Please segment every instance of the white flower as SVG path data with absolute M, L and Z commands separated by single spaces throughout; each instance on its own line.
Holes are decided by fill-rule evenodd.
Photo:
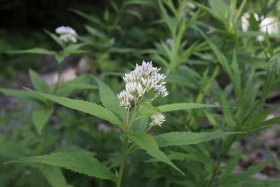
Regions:
M 164 97 L 168 95 L 168 93 L 165 86 L 161 85 L 157 87 L 156 90 L 157 94 L 162 97 Z
M 161 113 L 156 113 L 150 116 L 151 120 L 150 126 L 154 126 L 158 125 L 156 126 L 161 126 L 161 125 L 165 120 L 166 122 L 166 117 Z
M 124 90 L 120 92 L 117 96 L 120 101 L 120 106 L 121 106 L 127 109 L 131 108 L 131 103 L 134 99 L 135 101 L 135 99 L 131 94 Z
M 150 92 L 150 91 L 154 92 L 155 96 L 160 96 L 164 97 L 168 95 L 167 89 L 166 89 L 164 80 L 166 76 L 162 74 L 159 73 L 160 68 L 153 67 L 152 62 L 147 62 L 143 61 L 141 65 L 136 64 L 136 66 L 134 70 L 129 73 L 124 75 L 122 79 L 126 82 L 125 89 L 119 95 L 118 93 L 118 97 L 120 101 L 120 105 L 128 109 L 130 108 L 133 102 L 136 103 L 144 96 L 146 92 Z
M 77 34 L 75 30 L 68 26 L 62 26 L 55 29 L 56 33 L 60 35 L 60 40 L 65 43 L 76 43 L 77 41 Z
M 127 83 L 125 87 L 127 92 L 134 96 L 135 98 L 139 98 L 142 97 L 145 92 L 145 90 L 141 84 L 136 82 L 129 82 L 131 83 Z

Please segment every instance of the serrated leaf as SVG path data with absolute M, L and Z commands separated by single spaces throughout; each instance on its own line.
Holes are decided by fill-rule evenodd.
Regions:
M 73 109 L 95 116 L 108 121 L 113 124 L 116 125 L 122 129 L 123 129 L 122 123 L 119 120 L 112 112 L 105 108 L 97 104 L 86 101 L 76 99 L 72 99 L 64 97 L 55 96 L 55 95 L 41 93 L 29 90 L 35 94 L 39 95 L 50 100 L 54 102 L 70 108 Z
M 187 145 L 196 144 L 208 141 L 225 136 L 239 133 L 237 132 L 204 132 L 200 133 L 186 132 L 169 132 L 171 133 L 166 133 L 155 136 L 155 139 L 159 147 L 164 147 L 177 145 Z
M 158 160 L 167 164 L 179 172 L 184 175 L 184 174 L 176 165 L 171 162 L 168 158 L 159 148 L 154 138 L 146 133 L 134 133 L 130 135 L 129 134 L 129 139 L 137 145 L 142 149 L 146 151 L 148 154 L 154 158 L 158 159 Z
M 159 106 L 158 109 L 162 112 L 168 112 L 180 110 L 186 110 L 200 108 L 219 107 L 216 105 L 207 104 L 193 103 L 176 103 L 174 104 L 170 104 Z
M 50 91 L 49 87 L 43 79 L 42 81 L 42 79 L 37 73 L 30 69 L 29 72 L 29 76 L 31 80 L 32 84 L 36 91 L 47 93 L 50 93 Z
M 52 109 L 42 108 L 44 109 L 38 109 L 33 111 L 32 114 L 32 119 L 36 129 L 39 134 L 41 135 L 43 128 L 48 121 L 53 111 Z
M 108 168 L 104 166 L 95 158 L 89 153 L 85 151 L 68 151 L 64 152 L 61 152 L 53 153 L 46 155 L 30 157 L 25 158 L 17 160 L 7 162 L 5 162 L 9 164 L 12 163 L 26 163 L 26 164 L 30 163 L 32 164 L 37 163 L 49 165 L 59 167 L 65 168 L 70 170 L 76 172 L 90 176 L 99 178 L 113 180 L 114 178 L 113 174 L 111 172 Z
M 124 108 L 120 106 L 120 103 L 117 97 L 111 89 L 111 88 L 98 79 L 94 77 L 98 84 L 99 88 L 99 95 L 102 103 L 104 107 L 113 112 L 117 114 L 123 119 L 125 113 Z
M 57 54 L 53 51 L 47 50 L 48 49 L 38 48 L 35 48 L 31 49 L 23 50 L 13 51 L 9 51 L 6 53 L 17 54 L 38 54 L 49 55 L 53 55 Z

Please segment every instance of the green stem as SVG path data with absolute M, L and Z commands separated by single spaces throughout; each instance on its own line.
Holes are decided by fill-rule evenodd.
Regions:
M 41 153 L 44 154 L 47 152 L 47 147 L 48 133 L 48 129 L 49 125 L 48 122 L 45 126 L 44 133 L 43 142 L 42 149 Z M 59 65 L 58 68 L 58 79 L 56 84 L 52 92 L 52 94 L 56 94 L 57 91 L 59 87 L 59 83 L 61 78 L 61 65 Z M 49 106 L 52 107 L 53 107 L 53 103 Z
M 52 94 L 55 94 L 57 91 L 58 90 L 61 79 L 61 71 L 62 69 L 60 64 L 59 63 L 58 69 L 58 73 L 57 82 L 56 83 L 53 91 Z
M 226 148 L 222 155 L 219 159 L 215 167 L 214 168 L 213 172 L 209 181 L 208 187 L 211 187 L 215 177 L 222 161 L 226 156 L 228 152 L 229 151 L 232 144 L 234 143 L 238 136 L 237 135 L 233 135 L 233 136 L 230 140 L 229 138 L 229 142 L 226 146 Z
M 42 146 L 42 150 L 41 153 L 44 154 L 47 152 L 47 145 L 48 131 L 48 124 L 45 125 L 44 134 Z
M 122 177 L 123 179 L 123 174 L 127 159 L 128 155 L 128 139 L 126 135 L 125 134 L 125 138 L 123 148 L 123 155 L 120 167 L 119 169 L 117 178 L 116 183 L 116 187 L 121 187 Z
M 134 110 L 131 118 L 129 123 L 128 124 L 128 132 L 132 131 L 130 130 L 133 129 L 133 124 L 137 116 L 138 111 L 139 107 L 139 105 L 140 104 L 136 103 L 134 105 Z

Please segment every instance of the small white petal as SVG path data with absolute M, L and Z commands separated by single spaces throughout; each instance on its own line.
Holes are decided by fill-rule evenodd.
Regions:
M 151 120 L 150 126 L 155 126 L 156 125 L 161 126 L 162 123 L 166 120 L 165 116 L 161 113 L 156 113 L 150 116 Z

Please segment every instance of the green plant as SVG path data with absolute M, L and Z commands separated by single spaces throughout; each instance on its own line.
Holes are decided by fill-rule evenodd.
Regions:
M 61 48 L 59 52 L 39 48 L 11 53 L 30 53 L 51 55 L 61 64 L 68 55 L 90 53 L 97 63 L 93 64 L 98 71 L 92 71 L 93 75 L 82 75 L 72 81 L 58 84 L 60 77 L 53 87 L 47 85 L 34 70 L 30 70 L 29 74 L 34 90 L 29 89 L 21 90 L 0 88 L 3 94 L 29 100 L 33 102 L 24 121 L 25 125 L 15 128 L 5 125 L 5 132 L 0 140 L 0 147 L 8 152 L 0 151 L 1 161 L 5 162 L 6 175 L 0 179 L 7 186 L 115 186 L 182 186 L 193 187 L 204 186 L 208 187 L 221 186 L 279 186 L 279 179 L 271 177 L 266 180 L 256 180 L 253 176 L 263 170 L 273 162 L 278 166 L 278 160 L 272 156 L 267 160 L 245 168 L 239 172 L 235 171 L 243 157 L 243 150 L 236 147 L 239 141 L 279 122 L 279 117 L 266 119 L 275 110 L 267 106 L 266 101 L 270 93 L 279 83 L 279 50 L 277 46 L 277 36 L 268 33 L 262 33 L 258 30 L 262 20 L 257 20 L 251 10 L 255 10 L 266 15 L 274 13 L 273 2 L 269 1 L 269 10 L 262 11 L 260 2 L 253 4 L 249 1 L 237 1 L 211 0 L 207 1 L 169 0 L 151 2 L 143 1 L 124 0 L 117 3 L 110 1 L 110 5 L 102 15 L 91 15 L 75 10 L 73 11 L 91 22 L 85 27 L 88 34 L 77 37 L 81 43 L 75 44 L 76 36 L 72 31 L 70 36 L 60 36 L 47 32 Z M 132 71 L 123 75 L 121 80 L 122 72 L 131 69 L 130 63 L 145 57 L 151 59 L 162 68 L 154 67 L 152 63 L 144 61 Z M 253 16 L 248 17 L 248 31 L 242 29 L 241 17 L 249 11 Z M 138 19 L 136 30 L 140 33 L 131 33 L 130 27 L 136 20 L 126 14 L 131 14 Z M 17 118 L 13 115 L 6 117 L 4 112 L 0 117 L 0 122 L 9 124 L 9 118 Z M 38 179 L 33 181 L 24 180 L 26 170 Z M 21 180 L 11 183 L 8 178 L 14 176 L 21 176 Z M 260 35 L 264 36 L 265 41 L 258 41 Z M 29 116 L 36 126 L 30 126 Z M 123 82 L 125 88 L 120 92 Z M 149 37 L 156 38 L 148 42 Z M 150 19 L 147 24 L 145 17 Z

